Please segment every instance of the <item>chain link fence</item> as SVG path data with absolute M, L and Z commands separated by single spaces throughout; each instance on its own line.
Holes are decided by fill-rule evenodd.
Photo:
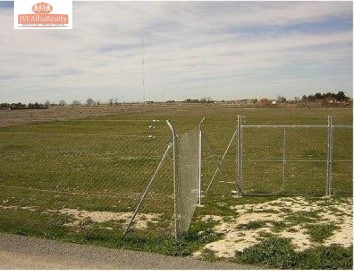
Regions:
M 104 120 L 83 120 L 81 121 L 65 121 L 49 124 L 42 124 L 0 129 L 0 147 L 2 159 L 0 170 L 0 205 L 4 221 L 11 223 L 17 220 L 16 233 L 27 232 L 33 229 L 44 229 L 42 218 L 49 214 L 58 228 L 70 238 L 89 238 L 93 239 L 110 238 L 119 242 L 123 237 L 130 238 L 134 237 L 169 238 L 173 236 L 177 239 L 189 228 L 199 197 L 200 132 L 197 127 L 172 136 L 166 122 L 161 120 L 144 121 L 124 120 L 114 121 Z M 28 211 L 30 215 L 21 219 L 10 218 Z M 53 234 L 53 227 L 47 233 Z
M 176 149 L 175 147 L 176 155 L 176 192 L 175 197 L 176 211 L 176 237 L 182 236 L 183 232 L 187 232 L 191 223 L 195 209 L 198 203 L 199 195 L 199 129 L 195 128 L 175 138 Z
M 173 195 L 172 152 L 165 152 L 171 141 L 168 128 L 164 121 L 133 121 L 77 121 L 59 122 L 51 124 L 3 128 L 0 131 L 1 164 L 0 169 L 0 202 L 3 223 L 17 224 L 10 230 L 19 233 L 45 228 L 43 218 L 52 219 L 55 225 L 48 229 L 48 235 L 56 227 L 60 235 L 63 231 L 68 238 L 86 238 L 104 236 L 119 239 L 126 228 L 141 197 L 154 174 L 154 180 L 135 219 L 129 232 L 133 235 L 171 236 L 173 232 Z M 157 172 L 155 172 L 164 154 L 164 161 Z
M 323 125 L 315 124 L 297 125 L 247 124 L 240 115 L 234 129 L 229 123 L 230 129 L 215 129 L 216 125 L 207 127 L 207 120 L 202 128 L 203 140 L 203 188 L 204 196 L 229 199 L 236 195 L 292 195 L 313 196 L 336 195 L 352 195 L 352 125 L 333 125 L 332 117 L 328 117 L 328 123 Z
M 173 137 L 164 120 L 85 120 L 67 121 L 0 128 L 0 151 L 1 155 L 0 176 L 0 218 L 2 230 L 23 234 L 43 235 L 73 240 L 112 240 L 119 243 L 125 233 L 128 238 L 169 238 L 173 236 L 177 239 L 189 228 L 198 200 L 204 202 L 233 200 L 236 191 L 241 195 L 307 195 L 312 196 L 337 195 L 352 195 L 352 125 L 333 125 L 331 119 L 324 125 L 248 125 L 240 118 L 231 123 L 229 119 L 207 119 L 196 128 L 195 121 L 181 126 L 181 134 L 177 135 L 172 127 Z
M 236 122 L 232 122 L 219 119 L 206 119 L 201 126 L 201 132 L 202 136 L 201 145 L 201 155 L 202 157 L 201 170 L 202 186 L 201 184 L 202 194 L 202 205 L 203 203 L 203 198 L 205 198 L 209 201 L 216 201 L 232 199 L 231 191 L 235 189 L 236 171 L 236 161 L 235 163 L 236 151 L 235 139 L 236 133 Z

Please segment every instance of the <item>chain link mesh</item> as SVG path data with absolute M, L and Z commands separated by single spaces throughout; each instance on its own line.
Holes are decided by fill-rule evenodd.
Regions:
M 333 160 L 332 177 L 333 195 L 340 196 L 347 195 L 353 191 L 353 160 L 352 162 L 353 154 L 353 130 L 351 126 L 333 126 Z
M 72 121 L 4 128 L 0 130 L 1 165 L 0 170 L 0 201 L 4 223 L 17 222 L 12 230 L 17 233 L 45 228 L 43 218 L 48 217 L 54 221 L 49 222 L 48 235 L 57 229 L 59 234 L 64 234 L 68 238 L 99 239 L 103 236 L 119 239 L 145 189 L 170 142 L 170 134 L 164 121 L 105 121 L 103 126 L 101 121 Z M 151 235 L 170 236 L 173 231 L 173 199 L 172 155 L 170 151 L 156 176 L 153 184 L 144 201 L 130 232 L 137 235 L 141 233 Z M 16 214 L 21 214 L 22 219 L 15 219 Z
M 161 120 L 86 120 L 66 121 L 0 128 L 0 151 L 1 155 L 0 178 L 0 220 L 9 232 L 25 234 L 39 234 L 54 237 L 58 235 L 71 240 L 119 240 L 145 190 L 171 141 L 170 132 L 166 124 Z M 242 186 L 244 194 L 278 194 L 323 196 L 326 192 L 326 185 L 328 153 L 328 127 L 291 128 L 287 127 L 271 128 L 267 127 L 257 128 L 244 125 L 242 140 Z M 167 237 L 175 234 L 174 215 L 177 220 L 177 234 L 180 235 L 188 229 L 198 201 L 198 171 L 199 129 L 190 129 L 196 123 L 191 121 L 180 130 L 185 132 L 176 138 L 177 166 L 176 215 L 174 211 L 173 152 L 169 151 L 154 179 L 129 232 L 129 236 Z M 206 119 L 202 126 L 202 191 L 208 202 L 232 199 L 232 190 L 236 189 L 238 161 L 237 156 L 237 122 L 217 119 Z M 334 125 L 333 130 L 333 143 L 332 186 L 334 195 L 351 195 L 353 187 L 352 176 L 352 127 Z
M 333 125 L 331 148 L 334 154 L 331 161 L 329 155 L 329 136 L 330 131 L 327 125 L 296 124 L 278 125 L 267 124 L 263 125 L 254 124 L 248 125 L 242 121 L 241 131 L 236 130 L 236 136 L 227 153 L 223 153 L 230 139 L 232 133 L 220 125 L 207 127 L 207 121 L 203 128 L 203 192 L 206 187 L 210 188 L 204 196 L 227 199 L 231 196 L 230 189 L 238 189 L 235 184 L 236 179 L 244 195 L 281 195 L 324 196 L 327 192 L 326 187 L 328 182 L 331 182 L 331 193 L 335 195 L 351 195 L 352 191 L 352 127 L 348 125 Z M 238 141 L 241 136 L 240 161 L 238 158 Z M 327 167 L 331 163 L 331 170 Z M 211 186 L 209 180 L 213 180 Z M 239 167 L 241 172 L 236 171 Z
M 205 198 L 202 202 L 206 200 L 225 199 L 223 200 L 230 199 L 232 195 L 231 191 L 235 189 L 236 171 L 235 169 L 236 165 L 235 161 L 236 155 L 236 146 L 235 142 L 232 138 L 235 132 L 236 122 L 234 126 L 224 120 L 216 119 L 206 119 L 201 128 L 202 132 L 202 190 Z
M 276 194 L 322 196 L 327 194 L 326 186 L 328 182 L 333 183 L 329 186 L 336 188 L 328 193 L 349 195 L 352 191 L 351 156 L 352 142 L 350 133 L 351 129 L 347 129 L 347 134 L 339 130 L 344 129 L 333 126 L 333 130 L 338 130 L 334 133 L 332 142 L 329 142 L 329 128 L 325 126 L 320 127 L 309 125 L 305 127 L 297 126 L 261 126 L 257 127 L 244 125 L 243 128 L 244 138 L 242 144 L 242 159 L 243 181 L 242 179 L 243 191 L 246 194 Z M 330 159 L 329 152 L 330 149 L 334 149 L 335 156 Z M 328 166 L 333 165 L 331 170 Z M 343 159 L 339 160 L 342 155 Z
M 184 232 L 188 231 L 195 209 L 198 203 L 199 173 L 199 129 L 196 128 L 181 135 L 176 138 L 176 158 L 177 162 L 176 194 L 176 233 L 178 237 Z

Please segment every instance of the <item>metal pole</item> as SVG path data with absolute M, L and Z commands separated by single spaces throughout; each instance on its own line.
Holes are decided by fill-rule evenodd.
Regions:
M 242 116 L 238 115 L 238 125 L 237 129 L 238 133 L 237 144 L 237 175 L 236 186 L 238 189 L 239 196 L 241 196 L 243 194 L 242 179 Z
M 283 185 L 282 189 L 284 193 L 285 191 L 285 172 L 286 156 L 286 129 L 284 129 L 283 142 Z
M 331 197 L 332 193 L 332 176 L 333 158 L 333 119 L 331 115 L 331 122 L 330 127 L 331 137 L 330 146 L 331 154 L 329 158 L 329 190 L 329 194 Z
M 144 68 L 145 63 L 144 58 L 144 39 L 142 39 L 142 80 L 143 96 L 143 101 L 144 105 L 146 101 L 145 86 L 145 77 L 144 79 L 145 75 L 144 72 L 145 66 Z
M 326 188 L 326 196 L 330 196 L 331 194 L 331 189 L 332 169 L 332 116 L 328 116 L 327 131 L 327 169 Z
M 204 117 L 199 124 L 199 161 L 198 170 L 199 168 L 198 175 L 198 205 L 201 205 L 201 196 L 202 198 L 201 191 L 201 180 L 202 160 L 202 134 L 201 125 L 202 123 L 205 119 L 205 117 Z
M 216 176 L 218 171 L 219 171 L 220 166 L 221 166 L 224 159 L 234 139 L 236 134 L 236 131 L 235 131 L 225 151 L 220 161 L 219 161 L 217 169 L 216 169 L 212 178 L 210 182 L 205 191 L 205 193 L 207 193 L 212 183 Z
M 177 183 L 177 177 L 176 158 L 176 135 L 173 127 L 169 121 L 167 119 L 166 121 L 168 125 L 171 130 L 172 139 L 173 153 L 173 172 L 174 192 L 174 237 L 177 242 L 178 238 L 177 221 L 178 216 L 177 203 L 177 188 L 178 190 Z
M 167 148 L 158 165 L 158 166 L 155 171 L 142 196 L 134 212 L 132 217 L 131 217 L 130 221 L 127 226 L 122 236 L 124 238 L 126 234 L 130 228 L 132 223 L 135 218 L 140 207 L 142 203 L 152 184 L 162 164 L 166 157 L 168 152 L 172 145 L 171 143 L 169 144 L 168 144 Z
M 329 126 L 330 134 L 330 138 L 329 145 L 330 143 L 329 151 L 330 149 L 329 164 L 329 181 L 328 186 L 329 196 L 333 195 L 332 194 L 332 175 L 333 157 L 333 129 L 332 120 L 332 116 L 330 116 L 330 124 L 329 122 L 330 128 Z

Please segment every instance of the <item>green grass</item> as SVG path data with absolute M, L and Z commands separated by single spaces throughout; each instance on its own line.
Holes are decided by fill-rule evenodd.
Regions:
M 165 234 L 161 233 L 158 235 L 151 231 L 142 233 L 134 230 L 124 238 L 122 238 L 122 228 L 118 227 L 111 223 L 96 224 L 89 220 L 82 221 L 79 225 L 71 227 L 62 226 L 70 221 L 70 216 L 53 213 L 15 209 L 0 209 L 0 231 L 10 233 L 29 236 L 34 236 L 83 244 L 93 244 L 113 248 L 120 248 L 144 251 L 152 252 L 174 256 L 188 256 L 208 243 L 218 240 L 220 236 L 211 231 L 216 222 L 197 222 L 193 224 L 189 232 L 184 234 L 177 242 L 172 238 L 166 238 Z M 113 230 L 106 230 L 106 226 L 111 226 Z
M 170 255 L 189 255 L 207 243 L 220 237 L 212 232 L 212 224 L 193 222 L 189 233 L 176 242 L 171 238 L 173 207 L 173 195 L 172 156 L 170 152 L 142 206 L 140 213 L 155 213 L 162 214 L 159 225 L 150 223 L 148 230 L 132 230 L 125 239 L 121 238 L 123 223 L 117 224 L 110 222 L 99 224 L 88 221 L 78 227 L 65 227 L 70 217 L 54 212 L 66 208 L 93 211 L 132 212 L 156 168 L 171 138 L 170 131 L 164 120 L 169 119 L 179 135 L 196 126 L 204 116 L 203 130 L 208 139 L 203 141 L 203 190 L 208 185 L 236 127 L 237 115 L 245 115 L 246 124 L 326 124 L 328 115 L 332 115 L 335 124 L 352 124 L 352 108 L 323 109 L 241 108 L 239 107 L 214 105 L 133 106 L 116 114 L 97 116 L 84 119 L 59 121 L 4 127 L 0 127 L 0 205 L 5 207 L 18 206 L 36 206 L 36 211 L 0 208 L 0 231 L 76 242 L 157 252 Z M 325 191 L 326 164 L 321 162 L 288 162 L 285 167 L 286 179 L 282 179 L 283 164 L 279 162 L 254 162 L 253 159 L 283 159 L 283 130 L 268 130 L 246 129 L 244 147 L 245 155 L 243 188 L 247 193 L 264 194 L 323 196 Z M 229 207 L 238 204 L 266 202 L 277 198 L 277 196 L 245 197 L 235 200 L 230 191 L 235 190 L 236 170 L 236 144 L 232 144 L 218 173 L 203 201 L 204 208 L 197 208 L 196 215 L 218 215 L 225 217 L 235 215 Z M 286 155 L 288 159 L 321 159 L 326 156 L 326 131 L 313 130 L 287 131 L 288 142 Z M 336 196 L 352 196 L 352 163 L 334 162 L 333 167 L 333 188 Z M 352 129 L 335 130 L 334 159 L 352 159 Z M 290 213 L 286 221 L 293 224 L 310 223 L 316 219 L 316 214 Z M 330 229 L 312 230 L 326 236 Z M 284 225 L 273 224 L 273 228 L 280 230 Z M 261 227 L 256 224 L 248 223 L 245 227 Z M 157 128 L 148 129 L 152 123 Z M 153 135 L 155 139 L 149 139 L 148 135 Z M 151 122 L 157 118 L 161 122 Z M 111 226 L 113 230 L 103 229 Z
M 245 224 L 239 224 L 237 227 L 237 229 L 242 230 L 253 230 L 261 228 L 265 226 L 267 222 L 265 221 L 258 220 L 256 221 L 250 221 L 249 223 Z
M 293 226 L 301 224 L 318 222 L 317 221 L 320 219 L 319 212 L 320 211 L 302 211 L 292 212 L 292 210 L 291 209 L 287 209 L 286 211 L 288 214 L 289 215 L 285 216 L 285 221 L 289 223 L 289 225 Z
M 336 245 L 332 245 L 329 247 L 316 247 L 300 252 L 296 252 L 288 239 L 280 238 L 271 236 L 260 243 L 244 250 L 242 253 L 237 253 L 235 256 L 235 261 L 239 263 L 261 265 L 267 268 L 276 269 L 352 269 L 353 265 L 353 260 L 352 247 L 344 248 Z
M 324 240 L 333 235 L 334 231 L 335 230 L 339 227 L 332 223 L 327 223 L 329 224 L 312 224 L 306 225 L 307 231 L 307 232 L 310 236 L 312 240 L 319 243 L 323 243 L 325 241 Z

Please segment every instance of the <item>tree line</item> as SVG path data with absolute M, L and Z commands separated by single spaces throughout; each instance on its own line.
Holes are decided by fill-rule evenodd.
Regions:
M 111 98 L 107 103 L 103 103 L 99 100 L 95 101 L 93 98 L 89 98 L 83 103 L 77 100 L 72 101 L 71 103 L 67 103 L 65 100 L 61 100 L 57 103 L 51 103 L 48 101 L 43 104 L 38 102 L 25 104 L 20 102 L 18 103 L 0 103 L 0 109 L 46 109 L 50 107 L 57 106 L 66 106 L 70 105 L 74 107 L 77 106 L 81 106 L 85 105 L 88 106 L 111 105 L 109 106 L 120 104 L 116 99 Z M 302 103 L 311 102 L 341 103 L 351 101 L 351 98 L 345 95 L 344 91 L 340 91 L 336 93 L 329 92 L 323 93 L 318 92 L 314 94 L 306 96 L 307 95 L 303 95 L 301 99 L 296 97 L 292 100 L 287 100 L 284 96 L 279 96 L 274 100 L 278 103 L 293 103 L 304 102 Z M 209 97 L 205 97 L 200 99 L 194 99 L 188 98 L 182 101 L 182 103 L 215 103 L 216 101 Z M 270 104 L 272 100 L 267 98 L 260 99 L 252 99 L 238 100 L 246 103 L 257 104 L 257 103 L 264 104 Z M 174 103 L 180 101 L 169 100 L 165 103 Z M 223 100 L 219 102 L 232 102 L 230 101 Z M 151 100 L 149 103 L 153 103 Z
M 312 95 L 306 96 L 305 94 L 302 98 L 302 101 L 312 101 L 310 102 L 317 101 L 336 101 L 341 102 L 348 101 L 350 98 L 346 96 L 344 92 L 343 91 L 339 91 L 337 94 L 330 92 L 324 93 L 320 93 L 318 92 Z

